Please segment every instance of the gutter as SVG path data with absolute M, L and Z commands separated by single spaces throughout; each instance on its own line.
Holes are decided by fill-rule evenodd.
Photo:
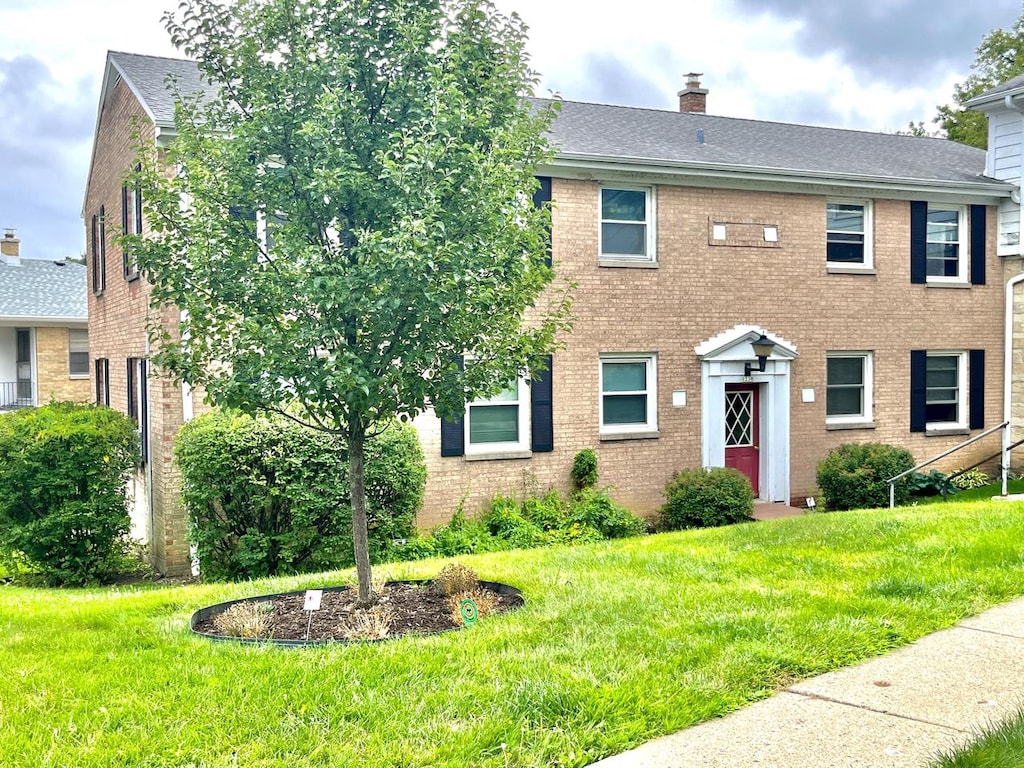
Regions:
M 734 165 L 646 158 L 616 158 L 610 161 L 606 156 L 580 153 L 559 153 L 552 162 L 540 168 L 563 171 L 572 170 L 584 176 L 589 172 L 663 176 L 768 183 L 801 183 L 814 186 L 840 186 L 885 188 L 909 194 L 927 194 L 933 198 L 936 190 L 958 197 L 983 198 L 993 202 L 1010 197 L 1015 185 L 978 175 L 978 183 L 946 180 L 891 178 L 857 174 L 837 174 L 833 172 L 761 167 L 739 167 Z

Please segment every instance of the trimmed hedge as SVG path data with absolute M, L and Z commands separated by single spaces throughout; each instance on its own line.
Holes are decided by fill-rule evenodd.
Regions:
M 734 468 L 717 467 L 708 469 L 701 468 L 680 470 L 667 483 L 664 492 L 666 502 L 660 510 L 662 528 L 669 530 L 719 526 L 747 521 L 752 518 L 754 496 L 748 477 Z
M 231 580 L 348 567 L 354 564 L 347 469 L 347 452 L 342 439 L 309 429 L 283 417 L 255 417 L 217 410 L 192 420 L 181 429 L 175 444 L 175 458 L 182 472 L 183 497 L 190 521 L 190 536 L 197 549 L 201 573 L 206 579 Z M 422 451 L 412 426 L 395 424 L 367 442 L 365 470 L 371 559 L 383 560 L 393 540 L 411 536 L 415 516 L 422 503 L 426 474 Z
M 125 487 L 140 456 L 135 422 L 111 408 L 57 401 L 41 407 L 24 409 L 0 416 L 0 545 L 10 561 L 18 561 L 19 555 L 51 585 L 81 585 L 98 582 L 122 569 L 126 564 L 130 520 Z
M 827 509 L 839 510 L 886 507 L 889 503 L 889 492 L 888 479 L 912 468 L 915 462 L 912 454 L 906 449 L 882 443 L 854 443 L 841 445 L 834 449 L 817 466 L 817 482 L 824 495 Z M 909 477 L 895 483 L 895 503 L 898 505 L 908 503 L 912 486 Z

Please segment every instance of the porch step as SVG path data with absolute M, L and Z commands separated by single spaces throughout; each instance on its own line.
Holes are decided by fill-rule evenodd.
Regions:
M 803 515 L 807 510 L 786 505 L 781 503 L 759 502 L 754 503 L 753 519 L 758 520 L 764 520 L 777 519 Z

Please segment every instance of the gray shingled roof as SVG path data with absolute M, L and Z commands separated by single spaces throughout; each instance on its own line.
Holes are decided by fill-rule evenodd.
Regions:
M 1016 91 L 1020 91 L 1024 86 L 1024 73 L 996 86 L 970 99 L 966 103 L 967 106 L 972 106 L 999 99 L 1003 96 Z
M 991 184 L 994 180 L 981 176 L 985 168 L 985 151 L 942 139 L 917 137 L 732 118 L 709 115 L 564 101 L 552 132 L 560 155 L 642 160 L 705 167 L 726 167 L 886 179 Z M 699 143 L 698 132 L 703 132 L 703 144 Z
M 553 128 L 553 139 L 562 159 L 582 156 L 592 159 L 650 162 L 727 171 L 761 169 L 765 172 L 858 178 L 883 181 L 915 181 L 961 185 L 992 185 L 994 180 L 982 176 L 985 168 L 985 151 L 945 140 L 723 117 L 710 115 L 565 101 Z M 166 86 L 167 74 L 174 74 L 182 93 L 211 92 L 216 89 L 203 80 L 194 61 L 111 52 L 110 57 L 132 83 L 157 121 L 173 121 L 173 98 Z M 698 142 L 698 131 L 703 131 L 704 144 Z
M 217 87 L 207 82 L 194 61 L 150 56 L 111 51 L 109 57 L 152 115 L 157 125 L 173 125 L 175 99 L 168 82 L 169 77 L 173 78 L 180 93 L 190 95 L 201 93 L 213 95 L 217 92 Z
M 22 319 L 87 321 L 87 290 L 86 267 L 81 264 L 22 258 L 20 266 L 11 266 L 0 260 L 0 319 Z

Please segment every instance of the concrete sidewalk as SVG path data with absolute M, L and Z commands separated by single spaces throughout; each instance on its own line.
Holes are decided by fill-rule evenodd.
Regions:
M 647 743 L 631 751 L 595 763 L 592 768 L 732 768 L 745 765 L 766 768 L 920 768 L 938 753 L 968 743 L 982 730 L 1011 716 L 1024 702 L 1024 599 L 1018 599 L 921 639 L 886 656 L 800 682 L 771 697 L 726 716 Z

